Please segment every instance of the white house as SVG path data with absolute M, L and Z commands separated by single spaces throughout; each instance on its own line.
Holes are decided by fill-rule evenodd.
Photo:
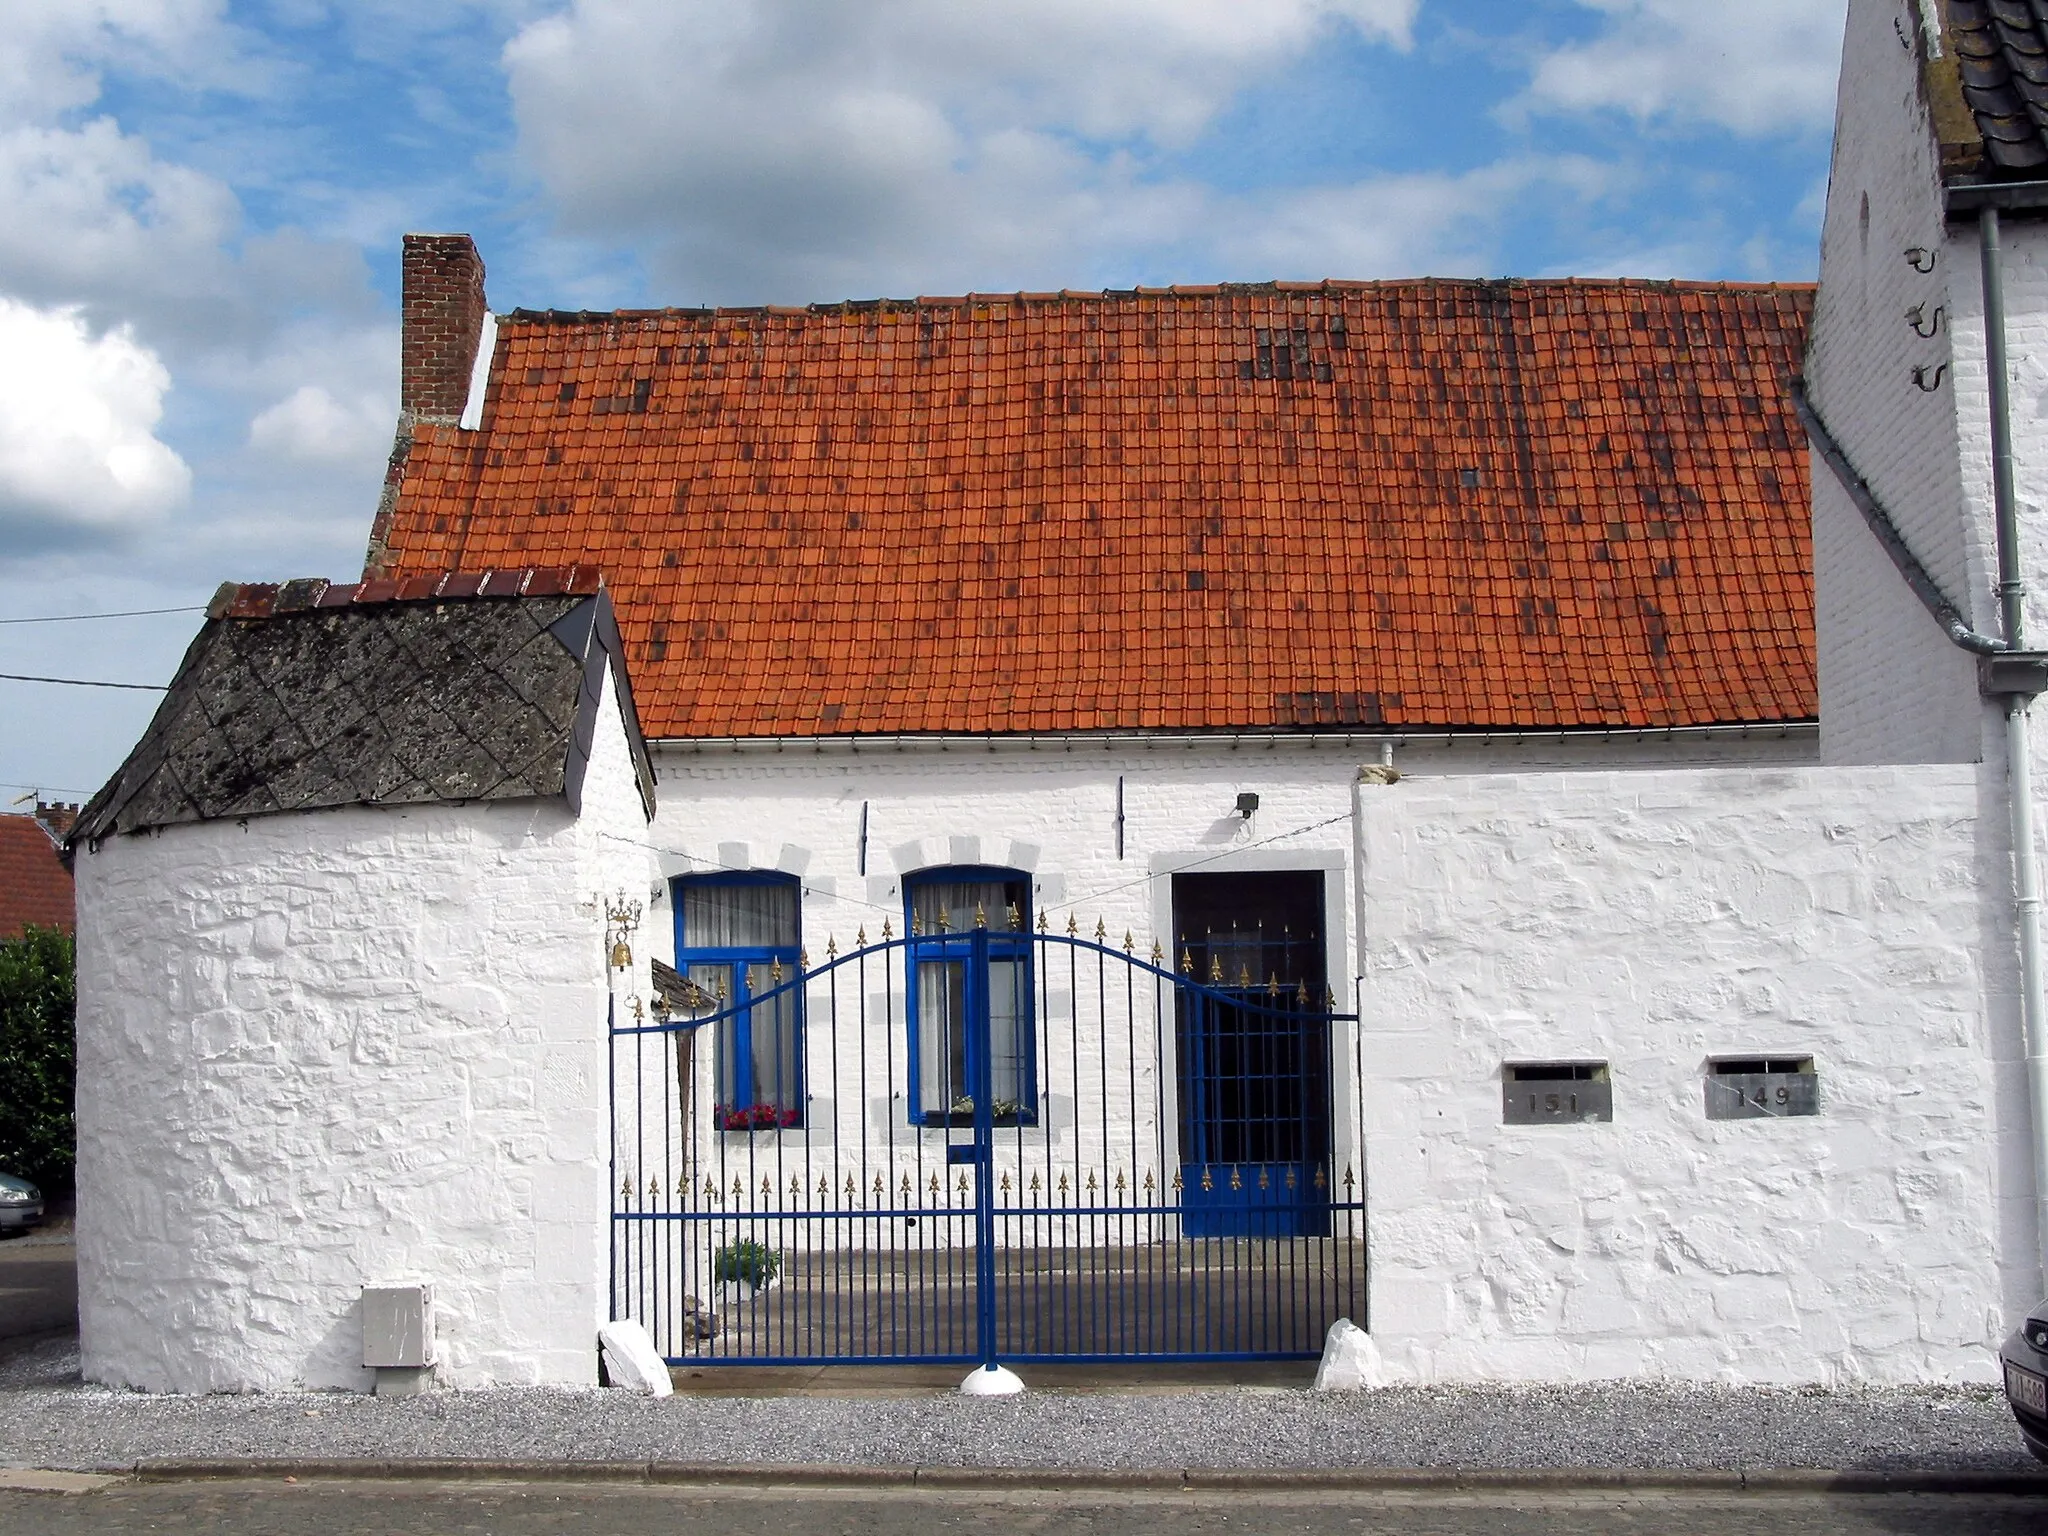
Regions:
M 1629 281 L 1324 283 L 931 298 L 790 309 L 490 314 L 467 236 L 407 237 L 404 416 L 357 603 L 403 598 L 449 573 L 601 566 L 655 783 L 643 920 L 614 986 L 605 1100 L 580 1110 L 611 1161 L 570 1263 L 601 1309 L 646 1321 L 672 1359 L 1014 1359 L 1309 1354 L 1336 1315 L 1363 1321 L 1398 1378 L 1991 1379 L 1995 1339 L 2043 1290 L 2039 975 L 2020 964 L 2033 860 L 2011 857 L 2027 702 L 2048 672 L 1998 610 L 1999 568 L 2038 569 L 2048 444 L 2036 424 L 2048 287 L 2033 175 L 2048 153 L 2013 63 L 2033 45 L 1964 1 L 1855 0 L 1818 289 Z M 1980 243 L 1996 208 L 2014 390 L 1989 399 Z M 404 1232 L 350 1280 L 403 1271 L 446 1287 L 471 1258 Z M 588 1356 L 508 1350 L 460 1379 L 585 1379 Z M 1990 444 L 1999 411 L 2012 423 L 2015 489 L 2001 539 Z M 293 1337 L 274 1358 L 341 1359 L 350 1323 L 329 1304 L 327 1354 Z M 140 991 L 108 953 L 86 1017 Z M 391 1117 L 393 1155 L 433 1156 L 440 1133 Z M 262 961 L 254 941 L 222 944 L 219 986 Z M 249 820 L 289 844 L 318 817 Z M 479 933 L 471 981 L 503 964 Z

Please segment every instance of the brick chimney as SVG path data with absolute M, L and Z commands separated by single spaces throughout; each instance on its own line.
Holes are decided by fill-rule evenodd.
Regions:
M 45 802 L 37 799 L 35 816 L 56 840 L 61 841 L 70 831 L 76 820 L 80 810 L 79 803 Z
M 486 312 L 483 262 L 468 234 L 406 234 L 402 246 L 402 362 L 401 409 L 411 421 L 456 422 L 463 411 Z

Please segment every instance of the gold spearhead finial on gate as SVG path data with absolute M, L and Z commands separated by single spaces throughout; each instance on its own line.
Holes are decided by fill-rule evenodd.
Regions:
M 745 1190 L 742 1180 L 736 1175 L 731 1186 L 731 1194 L 735 1201 L 739 1201 L 745 1199 Z
M 719 967 L 715 992 L 717 1001 L 721 1005 L 725 1004 L 729 998 L 725 967 Z
M 1183 974 L 1194 975 L 1194 964 L 1190 950 L 1184 947 L 1180 959 L 1180 969 Z
M 937 1174 L 933 1172 L 929 1181 L 929 1194 L 935 1200 L 939 1197 L 941 1190 L 940 1180 Z
M 1128 1187 L 1124 1173 L 1120 1168 L 1116 1175 L 1114 1186 L 1115 1190 L 1120 1196 L 1125 1193 Z
M 1234 1191 L 1240 1191 L 1244 1188 L 1239 1170 L 1234 1164 L 1231 1169 L 1230 1182 L 1230 1188 Z
M 821 1200 L 829 1200 L 831 1191 L 828 1177 L 821 1174 L 818 1182 L 817 1193 Z
M 909 932 L 912 937 L 922 936 L 924 931 L 921 916 L 914 909 L 911 914 Z
M 1000 1184 L 1000 1192 L 1006 1196 L 1010 1193 L 1011 1187 L 1011 1179 L 1008 1172 L 1004 1172 L 1001 1177 Z
M 1347 1200 L 1349 1199 L 1355 1183 L 1353 1172 L 1348 1163 L 1344 1175 L 1343 1184 Z
M 1322 1164 L 1317 1164 L 1313 1183 L 1316 1190 L 1323 1190 L 1327 1188 L 1326 1172 Z
M 1241 962 L 1240 973 L 1237 984 L 1240 989 L 1248 989 L 1253 985 L 1247 962 Z
M 987 926 L 987 919 L 985 905 L 978 900 L 975 913 L 975 925 L 978 930 L 985 930 Z
M 1045 934 L 1050 930 L 1046 913 L 1042 910 L 1038 913 L 1037 922 L 1037 931 L 1041 934 Z
M 1269 972 L 1269 977 L 1266 988 L 1269 997 L 1277 997 L 1280 989 L 1277 979 L 1277 974 Z
M 1029 1185 L 1029 1191 L 1036 1198 L 1042 1191 L 1042 1184 L 1039 1174 L 1034 1172 L 1031 1177 Z
M 887 943 L 893 936 L 891 920 L 885 917 L 880 932 L 882 940 Z M 862 941 L 865 945 L 864 929 Z
M 782 981 L 782 970 L 779 958 L 771 960 L 771 970 L 770 974 L 771 986 L 779 986 Z
M 1325 987 L 1324 1012 L 1335 1012 L 1336 1002 L 1333 991 Z
M 903 1203 L 908 1203 L 913 1197 L 913 1186 L 910 1176 L 906 1173 L 901 1176 L 899 1191 L 899 1197 Z
M 1123 939 L 1122 947 L 1126 953 L 1134 953 L 1135 947 L 1132 931 L 1127 929 Z
M 679 1201 L 687 1201 L 690 1194 L 688 1175 L 680 1175 L 677 1180 L 675 1193 Z
M 621 1198 L 626 1199 L 630 1199 L 632 1192 L 632 1186 L 630 1178 L 623 1180 L 620 1191 Z
M 650 1177 L 648 1188 L 647 1192 L 650 1198 L 659 1198 L 661 1191 L 659 1182 L 655 1177 Z
M 836 939 L 832 936 L 828 935 L 827 947 L 825 952 L 828 962 L 836 958 L 838 953 L 836 945 Z
M 1220 957 L 1212 953 L 1210 960 L 1209 980 L 1213 983 L 1220 984 L 1224 979 L 1222 968 L 1220 962 Z
M 1068 936 L 1077 936 L 1079 931 L 1077 922 L 1074 914 L 1070 912 L 1067 922 L 1065 931 Z
M 774 1189 L 769 1176 L 764 1174 L 761 1179 L 760 1188 L 760 1193 L 772 1201 L 774 1194 Z
M 883 1177 L 878 1173 L 874 1179 L 872 1189 L 873 1195 L 878 1204 L 886 1200 L 886 1186 Z
M 799 972 L 810 970 L 807 948 L 800 947 L 798 961 Z
M 1142 1187 L 1147 1196 L 1151 1196 L 1155 1189 L 1154 1175 L 1148 1169 L 1145 1174 Z
M 708 1203 L 715 1204 L 719 1203 L 721 1198 L 721 1192 L 717 1184 L 711 1177 L 707 1176 L 704 1182 L 704 1194 Z
M 1015 901 L 1008 904 L 1007 912 L 1009 931 L 1016 932 L 1023 931 L 1025 927 L 1020 907 Z
M 1060 1176 L 1058 1183 L 1058 1192 L 1063 1199 L 1070 1193 L 1070 1185 L 1067 1175 L 1063 1172 Z
M 1107 938 L 1107 930 L 1103 920 L 1099 917 L 1094 933 L 1095 942 L 1100 943 L 1105 942 Z
M 935 929 L 941 933 L 950 932 L 950 914 L 947 908 L 942 904 L 935 918 Z
M 1158 940 L 1155 936 L 1150 953 L 1150 962 L 1156 967 L 1163 965 L 1164 954 Z
M 1258 1182 L 1258 1187 L 1262 1190 L 1266 1190 L 1270 1189 L 1270 1180 L 1268 1171 L 1263 1166 L 1260 1171 Z
M 1291 1165 L 1287 1169 L 1284 1176 L 1284 1186 L 1288 1191 L 1293 1191 L 1297 1185 L 1296 1169 Z
M 789 1189 L 790 1194 L 798 1200 L 802 1199 L 803 1189 L 800 1175 L 792 1174 Z
M 1298 981 L 1295 996 L 1297 1004 L 1305 1007 L 1310 1001 L 1305 981 Z
M 963 1170 L 957 1179 L 957 1192 L 963 1199 L 969 1195 L 970 1191 L 967 1177 Z
M 1098 1190 L 1098 1186 L 1095 1173 L 1091 1170 L 1088 1174 L 1085 1187 L 1087 1192 L 1092 1198 Z
M 1201 1188 L 1206 1192 L 1213 1192 L 1215 1187 L 1210 1169 L 1205 1164 L 1201 1181 Z
M 1177 1170 L 1173 1177 L 1171 1185 L 1172 1189 L 1177 1195 L 1182 1192 L 1184 1187 L 1182 1174 Z

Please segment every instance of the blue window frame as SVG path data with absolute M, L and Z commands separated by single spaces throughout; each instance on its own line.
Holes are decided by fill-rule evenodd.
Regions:
M 801 1128 L 804 1112 L 801 987 L 778 991 L 797 978 L 801 951 L 799 882 L 792 876 L 763 872 L 682 877 L 674 882 L 677 970 L 715 999 L 721 1012 L 714 1039 L 714 1121 L 724 1131 Z
M 905 897 L 908 934 L 909 1113 L 912 1123 L 933 1126 L 970 1124 L 973 1112 L 966 1053 L 968 1020 L 985 1007 L 989 1020 L 992 1114 L 997 1125 L 1035 1125 L 1038 1107 L 1033 1028 L 1030 881 L 1018 871 L 976 866 L 955 866 L 924 871 L 905 879 Z M 988 932 L 988 975 L 977 976 L 971 963 L 972 935 L 979 928 Z

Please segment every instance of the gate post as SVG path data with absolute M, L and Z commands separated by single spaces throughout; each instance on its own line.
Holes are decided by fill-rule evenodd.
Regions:
M 964 993 L 966 1062 L 973 1112 L 978 1348 L 982 1364 L 961 1384 L 964 1395 L 1011 1395 L 1024 1391 L 1023 1381 L 996 1361 L 996 1282 L 994 1244 L 993 1099 L 992 1039 L 990 995 L 989 935 L 985 927 L 977 926 L 972 932 Z

